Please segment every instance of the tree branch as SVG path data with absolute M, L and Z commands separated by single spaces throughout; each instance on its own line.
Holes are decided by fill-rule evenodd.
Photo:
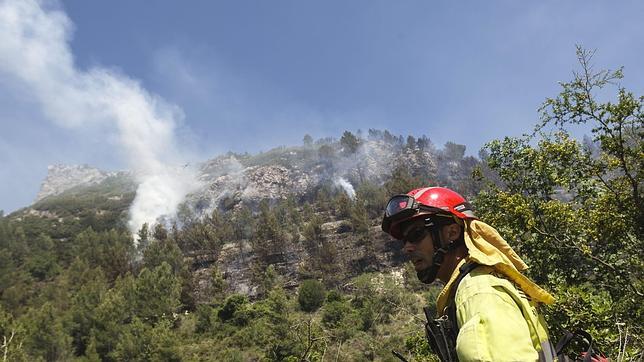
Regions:
M 573 241 L 571 239 L 572 248 L 578 251 L 583 255 L 588 257 L 606 267 L 615 272 L 619 272 L 619 270 L 614 266 L 605 261 L 600 258 L 593 255 L 591 251 L 586 252 L 583 248 Z M 549 237 L 555 239 L 559 244 L 565 245 L 566 243 L 553 234 L 544 231 L 533 225 L 534 230 L 541 235 Z M 630 281 L 625 281 L 635 293 L 639 296 L 644 296 Z
M 616 267 L 601 259 L 593 255 L 589 252 L 584 251 L 584 249 L 573 241 L 571 241 L 573 248 L 577 250 L 583 255 L 587 256 L 612 270 L 613 271 L 617 271 Z M 565 244 L 566 243 L 554 235 L 541 230 L 538 227 L 534 226 L 533 229 L 543 236 L 551 237 L 561 244 Z
M 8 353 L 9 345 L 12 341 L 15 335 L 15 330 L 12 330 L 8 341 L 6 336 L 3 336 L 3 343 L 1 347 L 4 349 L 3 356 L 3 362 L 6 362 Z

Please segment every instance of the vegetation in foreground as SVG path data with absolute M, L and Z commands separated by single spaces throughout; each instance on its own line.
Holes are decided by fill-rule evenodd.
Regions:
M 622 78 L 621 70 L 594 72 L 590 64 L 593 55 L 578 48 L 581 69 L 556 98 L 547 99 L 542 108 L 542 121 L 533 134 L 522 138 L 507 138 L 490 143 L 482 152 L 472 179 L 441 179 L 440 173 L 419 174 L 403 169 L 394 170 L 383 185 L 360 183 L 355 201 L 343 193 L 323 188 L 306 200 L 285 200 L 273 205 L 263 201 L 257 210 L 242 207 L 227 213 L 216 212 L 201 219 L 184 214 L 180 227 L 141 229 L 138 249 L 118 222 L 111 224 L 97 215 L 74 216 L 74 198 L 70 196 L 64 205 L 70 217 L 57 220 L 36 216 L 0 217 L 0 355 L 10 361 L 225 360 L 395 360 L 389 351 L 393 348 L 412 360 L 433 360 L 422 335 L 421 306 L 433 305 L 437 288 L 420 286 L 408 265 L 400 275 L 388 272 L 366 273 L 367 266 L 352 276 L 332 267 L 339 250 L 321 226 L 327 221 L 345 221 L 348 232 L 342 242 L 368 251 L 387 195 L 407 191 L 416 185 L 442 183 L 470 196 L 481 219 L 498 228 L 530 265 L 529 276 L 554 293 L 558 304 L 545 310 L 553 339 L 564 329 L 584 328 L 595 336 L 598 348 L 615 360 L 642 360 L 644 349 L 642 326 L 643 259 L 642 161 L 644 157 L 643 97 L 636 97 L 619 86 L 615 101 L 600 103 L 593 94 L 606 91 Z M 184 256 L 195 250 L 210 250 L 216 255 L 225 242 L 249 242 L 258 257 L 252 260 L 258 291 L 251 301 L 246 295 L 234 294 L 216 265 L 211 267 L 207 289 L 195 284 L 193 265 Z M 270 257 L 291 245 L 303 245 L 310 257 L 299 275 L 299 286 L 290 290 Z M 592 126 L 592 136 L 581 143 L 571 138 L 567 130 L 580 123 Z M 345 148 L 361 139 L 345 132 Z M 418 142 L 399 142 L 401 149 L 419 146 Z M 461 156 L 461 166 L 472 165 Z

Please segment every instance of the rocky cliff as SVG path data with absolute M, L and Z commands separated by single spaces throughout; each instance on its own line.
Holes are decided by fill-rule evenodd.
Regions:
M 187 200 L 189 204 L 208 211 L 221 206 L 222 201 L 235 204 L 241 201 L 256 204 L 262 199 L 283 199 L 292 195 L 301 196 L 311 192 L 324 183 L 333 184 L 339 187 L 360 183 L 368 180 L 377 184 L 383 181 L 395 166 L 401 165 L 413 172 L 435 172 L 436 166 L 435 156 L 429 151 L 410 148 L 402 149 L 399 145 L 381 140 L 364 140 L 354 152 L 346 152 L 338 142 L 320 146 L 279 148 L 252 156 L 228 154 L 205 161 L 198 166 L 198 179 L 204 187 L 188 196 Z M 48 167 L 48 174 L 41 186 L 36 201 L 59 194 L 71 189 L 99 184 L 111 176 L 127 177 L 129 172 L 107 172 L 85 165 L 54 165 Z M 345 182 L 338 182 L 341 178 Z
M 87 165 L 63 165 L 60 164 L 48 166 L 48 173 L 44 181 L 42 182 L 40 190 L 36 198 L 36 202 L 50 196 L 57 195 L 76 187 L 95 185 L 100 183 L 109 177 L 118 175 L 118 172 L 106 172 Z

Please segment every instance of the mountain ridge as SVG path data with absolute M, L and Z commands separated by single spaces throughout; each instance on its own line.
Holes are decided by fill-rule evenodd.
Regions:
M 346 131 L 342 140 L 324 139 L 303 146 L 279 147 L 254 155 L 229 153 L 220 155 L 196 164 L 196 179 L 202 185 L 197 191 L 187 195 L 185 201 L 203 212 L 209 212 L 216 208 L 227 208 L 243 202 L 257 205 L 261 199 L 279 200 L 292 196 L 305 197 L 326 184 L 336 187 L 352 187 L 363 182 L 381 185 L 396 168 L 402 168 L 412 175 L 434 180 L 438 184 L 454 187 L 452 179 L 457 179 L 462 171 L 470 171 L 477 160 L 472 157 L 464 157 L 465 146 L 448 143 L 443 151 L 436 149 L 425 135 L 417 139 L 410 135 L 405 143 L 402 136 L 395 137 L 386 132 L 370 130 L 370 137 L 364 140 Z M 132 171 L 107 172 L 88 165 L 59 165 L 49 165 L 47 176 L 43 181 L 33 206 L 52 196 L 60 196 L 71 190 L 81 191 L 111 178 L 130 179 L 135 178 Z M 465 170 L 457 165 L 464 160 L 469 163 Z M 458 148 L 455 155 L 448 156 L 454 148 Z M 444 180 L 437 180 L 440 175 Z M 450 174 L 445 174 L 447 168 Z

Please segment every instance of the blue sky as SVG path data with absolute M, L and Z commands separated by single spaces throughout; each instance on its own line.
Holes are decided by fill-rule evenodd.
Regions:
M 644 74 L 641 61 L 644 57 L 644 1 L 546 1 L 532 2 L 498 1 L 435 2 L 425 1 L 191 1 L 87 1 L 39 2 L 45 14 L 67 17 L 66 28 L 60 60 L 81 75 L 102 69 L 165 104 L 163 109 L 172 108 L 173 144 L 190 159 L 203 160 L 229 150 L 255 152 L 281 145 L 298 145 L 307 132 L 315 138 L 341 135 L 343 130 L 387 129 L 396 134 L 428 135 L 438 147 L 448 141 L 467 144 L 469 154 L 475 154 L 486 141 L 505 136 L 518 136 L 530 130 L 539 118 L 536 110 L 545 97 L 557 95 L 559 81 L 569 80 L 576 66 L 575 43 L 597 51 L 594 62 L 598 68 L 626 67 L 623 85 L 638 95 L 644 94 Z M 132 151 L 123 152 L 123 136 L 108 125 L 96 122 L 71 121 L 73 109 L 58 114 L 47 101 L 58 97 L 56 87 L 39 85 L 38 77 L 22 74 L 6 64 L 22 62 L 15 48 L 0 49 L 0 205 L 7 212 L 32 203 L 50 163 L 85 163 L 104 169 L 123 169 L 132 164 Z M 96 107 L 78 117 L 94 116 Z M 9 7 L 18 3 L 2 0 Z

